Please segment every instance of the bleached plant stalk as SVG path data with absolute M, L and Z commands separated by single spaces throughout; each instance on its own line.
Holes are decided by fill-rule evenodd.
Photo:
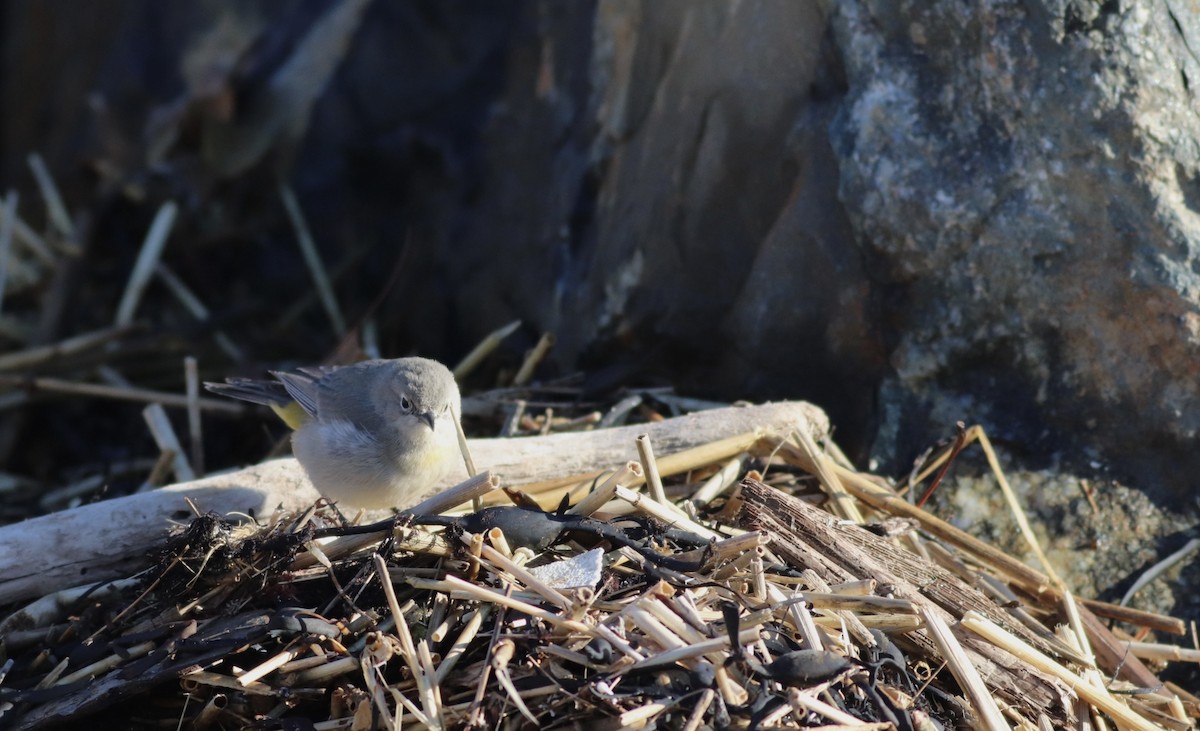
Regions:
M 772 541 L 772 535 L 766 531 L 752 531 L 720 540 L 701 548 L 679 553 L 676 558 L 687 561 L 697 560 L 705 556 L 715 563 L 740 555 L 757 547 L 765 547 Z
M 614 497 L 619 487 L 630 484 L 641 479 L 643 475 L 641 465 L 635 462 L 627 462 L 623 468 L 611 476 L 597 487 L 582 500 L 567 511 L 571 515 L 590 516 L 601 508 Z
M 454 377 L 460 380 L 471 372 L 492 352 L 499 346 L 501 342 L 517 330 L 521 324 L 521 320 L 515 320 L 490 333 L 482 340 L 453 368 Z
M 8 277 L 8 271 L 14 234 L 18 195 L 15 191 L 10 191 L 5 198 L 2 208 L 3 214 L 0 218 L 0 309 L 3 305 L 4 293 Z
M 562 629 L 591 636 L 599 636 L 635 660 L 641 660 L 643 656 L 609 628 L 602 625 L 590 626 L 578 621 L 565 618 L 499 592 L 473 584 L 451 575 L 440 581 L 435 581 L 416 578 L 408 578 L 407 583 L 415 588 L 429 590 L 450 592 L 452 597 L 462 597 L 494 604 L 527 614 Z
M 195 357 L 187 356 L 184 360 L 185 381 L 188 404 L 187 408 L 188 430 L 191 458 L 191 463 L 195 471 L 202 475 L 205 474 L 202 426 L 199 402 L 199 385 L 198 364 Z
M 29 390 L 59 393 L 72 395 L 91 396 L 137 402 L 160 403 L 165 406 L 187 408 L 188 400 L 186 396 L 181 394 L 134 387 L 118 387 L 101 384 L 77 382 L 48 377 L 41 377 L 30 379 L 21 379 L 11 376 L 0 376 L 0 385 L 19 385 Z M 197 401 L 202 409 L 213 411 L 218 411 L 233 414 L 241 414 L 246 410 L 238 404 L 227 400 L 208 398 L 202 398 Z
M 178 208 L 174 201 L 167 201 L 160 207 L 151 224 L 117 309 L 114 325 L 118 327 L 131 324 L 147 284 L 154 273 L 154 269 L 160 258 L 175 220 Z
M 443 684 L 447 678 L 478 633 L 484 620 L 490 613 L 490 606 L 482 605 L 472 613 L 465 623 L 459 635 L 443 659 L 437 670 L 434 681 L 439 685 Z
M 346 334 L 346 324 L 336 300 L 329 276 L 323 263 L 296 196 L 288 184 L 282 182 L 279 187 L 279 195 L 296 234 L 297 242 L 303 258 L 312 278 L 321 302 L 331 323 L 334 332 L 339 338 Z
M 14 240 L 22 244 L 47 267 L 55 265 L 55 256 L 42 238 L 27 224 L 21 218 L 14 210 L 11 222 L 13 228 Z M 4 220 L 8 220 L 7 213 L 4 208 L 0 208 L 0 216 L 4 216 Z
M 537 366 L 545 358 L 555 341 L 553 334 L 547 332 L 542 335 L 535 347 L 528 352 L 513 380 L 514 385 L 519 386 L 525 385 L 530 381 Z
M 669 505 L 655 458 L 653 447 L 648 434 L 640 434 L 635 441 L 638 452 L 639 458 L 651 497 L 657 502 L 664 505 Z
M 892 724 L 869 724 L 811 695 L 806 694 L 797 689 L 790 689 L 788 696 L 789 702 L 803 714 L 803 712 L 811 712 L 849 729 L 860 729 L 867 731 L 890 728 Z
M 199 731 L 212 727 L 217 724 L 220 717 L 224 710 L 228 705 L 228 696 L 222 693 L 218 693 L 209 698 L 205 704 L 192 720 L 191 727 Z
M 426 673 L 408 627 L 407 620 L 400 608 L 387 568 L 386 561 L 377 553 L 373 558 L 377 576 L 384 590 L 388 605 L 395 620 L 395 626 L 400 643 L 403 657 L 416 683 L 418 691 L 427 720 L 425 722 L 436 729 L 442 728 L 440 709 L 431 684 L 431 679 Z
M 196 670 L 187 673 L 180 678 L 180 687 L 187 692 L 195 692 L 203 687 L 222 688 L 257 696 L 274 696 L 277 691 L 262 684 L 255 684 L 245 687 L 241 686 L 236 678 L 218 673 L 204 670 Z M 353 668 L 358 666 L 355 659 Z
M 413 514 L 439 514 L 476 498 L 498 489 L 500 485 L 498 478 L 488 471 L 484 471 L 450 488 L 428 498 L 409 509 Z
M 626 672 L 634 672 L 672 664 L 694 658 L 701 657 L 715 653 L 729 650 L 730 646 L 728 637 L 720 637 L 678 647 L 665 651 L 659 652 L 645 659 L 628 666 Z M 739 634 L 739 642 L 746 644 L 759 640 L 759 630 L 755 628 L 743 628 Z
M 131 660 L 148 654 L 157 647 L 156 642 L 146 641 L 130 647 L 123 648 L 120 654 L 111 655 L 101 660 L 81 668 L 69 674 L 59 677 L 54 685 L 64 686 L 89 677 L 98 676 Z
M 74 249 L 75 229 L 74 224 L 58 188 L 49 170 L 40 154 L 35 152 L 28 155 L 27 162 L 34 177 L 47 210 L 48 218 L 63 240 L 63 245 L 70 249 Z
M 326 683 L 335 678 L 354 672 L 359 669 L 359 661 L 357 657 L 347 656 L 332 660 L 320 666 L 310 669 L 297 672 L 293 679 L 294 683 L 301 685 L 317 685 Z
M 920 612 L 930 635 L 941 651 L 942 655 L 959 686 L 963 688 L 975 711 L 978 721 L 986 731 L 1009 731 L 1009 727 L 979 674 L 947 624 L 937 613 L 926 608 Z
M 735 484 L 741 473 L 747 457 L 746 453 L 742 453 L 727 461 L 717 473 L 712 476 L 698 489 L 688 498 L 693 504 L 703 507 L 722 494 Z
M 811 435 L 803 430 L 798 430 L 791 435 L 796 445 L 815 468 L 815 473 L 824 492 L 829 496 L 831 512 L 843 518 L 859 524 L 863 523 L 864 519 L 856 501 L 845 489 L 834 468 L 834 464 L 821 450 Z
M 241 675 L 237 679 L 239 684 L 244 687 L 258 681 L 270 673 L 279 669 L 297 656 L 300 650 L 296 648 L 289 648 L 280 652 Z
M 1155 564 L 1137 578 L 1119 602 L 1120 606 L 1124 607 L 1137 592 L 1175 565 L 1183 561 L 1191 554 L 1200 548 L 1200 538 L 1192 538 L 1181 548 Z
M 907 632 L 920 629 L 925 625 L 919 616 L 911 614 L 863 614 L 857 616 L 857 622 L 864 628 L 881 630 L 887 632 Z M 820 626 L 835 630 L 841 629 L 845 624 L 844 620 L 838 615 L 832 616 L 821 615 L 814 618 L 814 622 Z
M 703 721 L 704 717 L 715 698 L 715 692 L 710 688 L 706 688 L 702 693 L 682 731 L 697 731 L 700 727 Z
M 184 308 L 199 322 L 206 323 L 210 320 L 210 312 L 208 308 L 201 300 L 184 282 L 177 274 L 160 260 L 155 266 L 154 273 L 167 289 Z M 230 338 L 227 333 L 222 330 L 216 330 L 213 334 L 214 341 L 235 363 L 243 360 L 243 352 Z
M 526 569 L 520 566 L 510 558 L 491 546 L 484 544 L 482 548 L 482 556 L 496 567 L 510 574 L 525 586 L 553 604 L 569 611 L 573 606 L 571 601 L 559 591 L 550 587 L 540 580 Z
M 1186 648 L 1174 645 L 1133 641 L 1127 641 L 1126 644 L 1132 654 L 1143 660 L 1186 662 L 1200 663 L 1200 649 Z
M 194 480 L 196 476 L 190 464 L 178 438 L 163 407 L 158 404 L 151 404 L 143 409 L 143 417 L 153 437 L 156 444 L 163 453 L 171 452 L 172 456 L 172 469 L 177 479 L 187 481 Z
M 0 371 L 18 371 L 50 361 L 75 355 L 96 348 L 131 332 L 133 328 L 128 326 L 109 327 L 83 333 L 49 344 L 25 349 L 0 355 Z
M 678 511 L 645 498 L 643 494 L 634 491 L 621 486 L 617 486 L 615 492 L 616 497 L 629 503 L 637 508 L 642 512 L 666 524 L 694 533 L 707 539 L 720 539 L 724 537 L 710 529 L 695 522 Z
M 870 596 L 824 592 L 799 592 L 783 604 L 802 602 L 810 604 L 815 608 L 831 610 L 866 611 L 889 611 L 894 613 L 915 614 L 917 610 L 913 602 L 902 598 Z
M 963 626 L 1042 672 L 1056 677 L 1089 702 L 1114 719 L 1122 728 L 1137 731 L 1158 731 L 1158 727 L 1135 713 L 1126 705 L 1117 700 L 1102 689 L 1098 689 L 1077 674 L 1069 670 L 996 625 L 980 614 L 972 610 L 965 613 L 961 621 Z

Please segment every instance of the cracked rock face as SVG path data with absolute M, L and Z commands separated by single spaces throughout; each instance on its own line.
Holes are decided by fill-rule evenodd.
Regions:
M 967 6 L 955 2 L 838 3 L 832 19 L 849 89 L 832 128 L 844 204 L 875 283 L 901 304 L 890 357 L 894 372 L 884 385 L 883 452 L 895 449 L 915 420 L 985 419 L 1008 438 L 1095 447 L 1104 457 L 1141 472 L 1168 461 L 1171 470 L 1192 473 L 1200 405 L 1198 324 L 1200 320 L 1200 180 L 1200 107 L 1193 88 L 1200 80 L 1200 18 L 1169 3 L 989 2 Z M 1156 471 L 1145 476 L 1184 490 L 1179 472 Z

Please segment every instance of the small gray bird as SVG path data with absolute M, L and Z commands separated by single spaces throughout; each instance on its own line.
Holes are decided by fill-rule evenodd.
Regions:
M 277 381 L 236 378 L 223 383 L 205 383 L 209 391 L 270 407 L 295 431 L 292 438 L 293 453 L 320 494 L 343 505 L 364 508 L 401 508 L 413 505 L 461 461 L 456 422 L 461 416 L 461 396 L 452 372 L 441 363 L 426 358 L 410 357 L 390 360 L 372 360 L 346 366 L 302 368 L 292 372 L 271 372 Z

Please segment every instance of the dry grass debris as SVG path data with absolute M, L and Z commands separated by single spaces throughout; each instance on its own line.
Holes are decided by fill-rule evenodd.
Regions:
M 1134 729 L 1191 729 L 1196 699 L 1163 686 L 1135 655 L 1191 660 L 1191 649 L 1128 643 L 1131 623 L 1178 630 L 1171 619 L 1073 598 L 1061 583 L 984 545 L 901 498 L 885 481 L 842 465 L 834 444 L 820 445 L 795 433 L 785 440 L 715 450 L 720 455 L 643 493 L 643 472 L 659 472 L 653 450 L 595 483 L 570 511 L 494 505 L 482 511 L 398 517 L 378 524 L 345 526 L 327 506 L 246 526 L 212 515 L 199 516 L 162 546 L 149 567 L 130 577 L 23 609 L 5 624 L 0 684 L 0 723 L 15 728 L 45 728 L 86 718 L 138 727 L 281 728 L 827 728 L 1081 728 L 1084 722 Z M 537 494 L 543 506 L 572 490 L 564 486 Z M 1105 625 L 1093 611 L 1121 614 L 1122 624 Z

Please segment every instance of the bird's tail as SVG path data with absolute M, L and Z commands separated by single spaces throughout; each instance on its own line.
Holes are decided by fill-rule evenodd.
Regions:
M 228 378 L 225 383 L 209 382 L 204 383 L 205 388 L 211 392 L 228 397 L 270 407 L 290 428 L 297 429 L 307 419 L 307 415 L 288 392 L 284 385 L 279 381 L 245 378 Z

